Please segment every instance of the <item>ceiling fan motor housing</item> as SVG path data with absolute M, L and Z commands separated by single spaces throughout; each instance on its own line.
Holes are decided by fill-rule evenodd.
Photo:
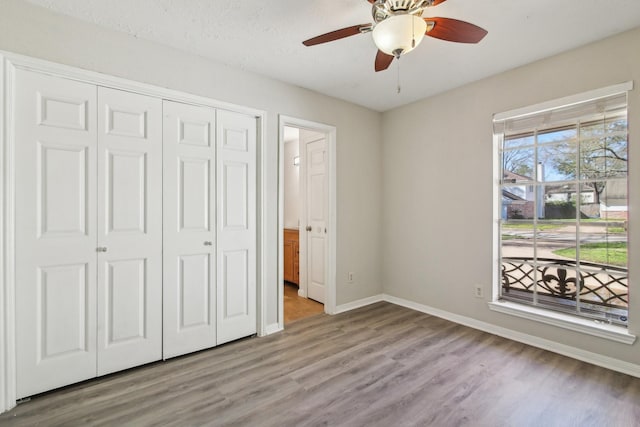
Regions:
M 394 15 L 407 14 L 421 16 L 425 8 L 429 6 L 433 3 L 433 0 L 377 0 L 373 5 L 372 15 L 376 23 L 378 23 Z

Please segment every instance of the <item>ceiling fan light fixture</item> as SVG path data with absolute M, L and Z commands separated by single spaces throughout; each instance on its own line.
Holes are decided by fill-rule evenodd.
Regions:
M 427 24 L 421 17 L 409 14 L 401 14 L 392 16 L 380 22 L 374 27 L 372 35 L 375 43 L 379 50 L 389 55 L 398 57 L 409 52 L 419 45 L 423 38 L 427 29 Z

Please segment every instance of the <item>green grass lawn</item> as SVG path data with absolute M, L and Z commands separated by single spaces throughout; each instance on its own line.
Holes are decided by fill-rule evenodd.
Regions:
M 514 230 L 533 230 L 533 223 L 503 223 L 502 226 L 503 229 Z M 537 229 L 541 231 L 550 230 L 556 229 L 561 227 L 564 225 L 550 224 L 538 224 Z
M 622 227 L 608 227 L 607 230 L 608 233 L 615 234 L 621 234 L 626 233 L 626 230 Z
M 589 243 L 580 246 L 580 259 L 583 261 L 625 267 L 627 266 L 627 243 L 623 242 L 612 242 L 610 243 Z M 567 248 L 554 251 L 553 253 L 557 255 L 575 259 L 576 255 L 576 248 Z
M 548 222 L 554 220 L 547 220 L 543 223 L 538 223 L 536 227 L 538 231 L 544 231 L 555 230 L 568 225 L 575 225 L 575 222 L 564 220 L 558 220 L 558 223 Z M 523 223 L 517 222 L 513 223 L 505 222 L 502 225 L 502 229 L 507 230 L 533 230 L 534 226 L 533 223 Z M 623 227 L 615 226 L 608 226 L 606 231 L 611 234 L 622 234 L 627 232 Z M 599 219 L 597 220 L 581 220 L 581 223 L 593 224 L 594 223 L 605 223 L 607 222 Z

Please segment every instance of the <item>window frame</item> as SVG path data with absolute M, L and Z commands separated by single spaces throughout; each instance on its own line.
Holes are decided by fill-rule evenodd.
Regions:
M 502 280 L 500 272 L 502 258 L 501 247 L 502 187 L 502 146 L 504 132 L 494 132 L 493 137 L 494 174 L 493 233 L 493 293 L 488 307 L 493 311 L 511 315 L 623 343 L 628 344 L 635 342 L 636 337 L 628 332 L 627 327 L 613 324 L 597 319 L 592 319 L 575 314 L 550 309 L 501 299 Z M 611 86 L 526 107 L 495 114 L 493 118 L 494 125 L 518 118 L 587 102 L 598 99 L 627 93 L 633 89 L 633 82 L 627 82 Z M 628 283 L 629 289 L 632 284 Z

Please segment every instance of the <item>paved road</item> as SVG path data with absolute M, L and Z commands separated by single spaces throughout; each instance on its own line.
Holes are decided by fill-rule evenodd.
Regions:
M 537 238 L 537 253 L 538 257 L 568 259 L 554 254 L 553 251 L 565 248 L 571 248 L 576 246 L 576 231 L 575 226 L 568 226 L 552 230 L 539 232 Z M 516 236 L 520 238 L 503 241 L 503 256 L 524 257 L 529 257 L 533 256 L 533 243 L 534 233 L 528 230 L 513 230 L 507 229 L 503 231 L 504 235 Z M 599 226 L 582 226 L 580 242 L 585 243 L 612 242 L 627 242 L 627 233 L 618 233 L 606 234 L 606 228 Z

